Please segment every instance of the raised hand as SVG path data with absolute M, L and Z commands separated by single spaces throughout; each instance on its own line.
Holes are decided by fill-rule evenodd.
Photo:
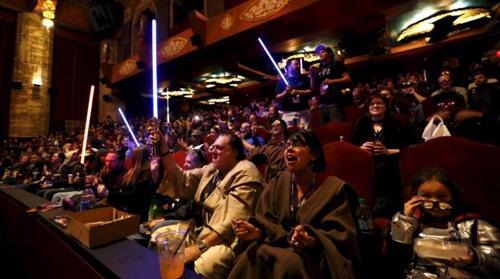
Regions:
M 414 215 L 415 211 L 422 203 L 422 201 L 420 197 L 418 196 L 414 196 L 414 197 L 404 204 L 404 215 L 410 217 L 411 217 Z

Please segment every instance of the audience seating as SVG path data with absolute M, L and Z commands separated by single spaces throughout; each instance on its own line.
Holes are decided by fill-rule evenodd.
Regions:
M 311 110 L 311 120 L 310 127 L 313 131 L 320 126 L 319 119 L 319 109 L 313 109 L 315 110 Z
M 214 143 L 214 140 L 211 135 L 208 135 L 204 137 L 203 142 L 208 144 L 210 145 Z
M 127 170 L 131 170 L 130 169 L 132 166 L 132 161 L 131 156 L 130 158 L 126 158 L 124 161 L 124 166 Z
M 500 196 L 500 184 L 497 172 L 500 170 L 500 147 L 476 142 L 460 137 L 440 137 L 426 142 L 417 146 L 411 147 L 400 153 L 400 165 L 402 181 L 404 186 L 405 201 L 410 199 L 410 187 L 409 182 L 413 174 L 424 167 L 439 167 L 445 169 L 454 179 L 456 183 L 463 191 L 462 197 L 464 201 L 478 207 L 486 216 L 494 221 L 498 226 L 500 223 L 500 202 L 498 197 Z
M 185 165 L 185 160 L 187 156 L 187 153 L 185 151 L 181 150 L 173 154 L 172 155 L 173 158 L 177 165 L 181 167 L 184 171 L 185 170 L 184 163 Z
M 343 111 L 345 118 L 345 122 L 350 124 L 354 126 L 359 119 L 365 115 L 365 110 L 356 106 L 349 106 L 345 108 L 344 107 Z
M 351 124 L 335 121 L 333 121 L 319 127 L 314 130 L 314 132 L 318 138 L 322 145 L 328 144 L 328 143 L 340 140 L 340 136 L 343 136 L 343 140 L 350 142 L 352 137 L 353 130 L 353 126 Z
M 270 136 L 269 132 L 264 129 L 265 128 L 259 127 L 256 132 L 257 136 L 262 137 L 265 143 L 266 142 L 267 142 Z
M 411 130 L 411 124 L 407 115 L 400 113 L 391 113 L 392 117 L 403 127 L 408 134 Z
M 350 143 L 343 141 L 339 141 L 335 142 L 323 145 L 326 162 L 326 172 L 336 176 L 350 184 L 358 193 L 360 198 L 364 198 L 369 208 L 373 208 L 374 190 L 374 162 L 373 155 L 370 153 L 362 150 L 358 147 Z

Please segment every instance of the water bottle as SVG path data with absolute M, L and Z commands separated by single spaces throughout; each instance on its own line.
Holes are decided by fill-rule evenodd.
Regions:
M 79 211 L 81 212 L 89 210 L 89 206 L 88 208 L 89 202 L 89 197 L 84 193 L 81 198 L 80 202 Z
M 83 194 L 81 198 L 80 205 L 80 210 L 78 211 L 84 211 L 89 210 L 95 207 L 95 198 L 92 190 L 89 186 L 87 189 L 85 189 Z
M 89 206 L 88 204 L 89 209 L 92 209 L 96 207 L 96 200 L 95 195 L 92 189 L 92 187 L 89 187 L 88 190 Z
M 358 219 L 359 229 L 362 231 L 369 231 L 373 230 L 373 225 L 372 216 L 368 208 L 365 203 L 364 199 L 360 198 L 359 201 L 359 206 L 356 213 Z

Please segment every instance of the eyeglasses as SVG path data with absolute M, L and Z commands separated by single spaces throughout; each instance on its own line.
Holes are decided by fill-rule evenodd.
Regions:
M 439 84 L 445 84 L 450 82 L 450 79 L 446 79 L 439 81 Z
M 383 102 L 373 102 L 369 104 L 371 105 L 369 106 L 376 106 L 374 105 L 382 106 L 386 104 Z
M 442 109 L 445 108 L 452 108 L 456 106 L 456 102 L 439 102 L 441 103 L 437 103 L 438 108 Z
M 436 202 L 428 201 L 422 201 L 422 207 L 427 210 L 430 210 L 436 207 L 444 211 L 449 211 L 452 209 L 452 205 L 451 202 L 441 201 L 434 201 Z
M 306 143 L 299 141 L 287 141 L 285 144 L 285 148 L 292 147 L 303 147 L 307 146 Z

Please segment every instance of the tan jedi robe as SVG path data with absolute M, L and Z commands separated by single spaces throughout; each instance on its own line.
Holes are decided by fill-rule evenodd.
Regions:
M 338 178 L 331 176 L 327 178 L 297 211 L 297 221 L 291 220 L 290 206 L 291 178 L 291 173 L 286 171 L 276 179 L 270 182 L 262 194 L 256 209 L 256 216 L 249 221 L 263 231 L 264 238 L 253 242 L 237 259 L 234 267 L 228 278 L 238 279 L 249 278 L 356 278 L 360 262 L 356 230 L 356 226 L 349 201 L 355 198 L 355 193 L 353 189 Z M 303 224 L 308 234 L 317 240 L 317 247 L 312 249 L 306 248 L 300 251 L 293 249 L 289 243 L 295 226 Z
M 200 241 L 214 231 L 226 241 L 222 244 L 209 248 L 195 263 L 195 271 L 208 278 L 225 278 L 231 269 L 235 256 L 233 250 L 237 243 L 237 239 L 233 227 L 233 221 L 249 218 L 253 213 L 258 199 L 262 190 L 263 181 L 261 176 L 254 164 L 246 160 L 242 160 L 237 163 L 220 182 L 213 192 L 207 197 L 203 204 L 205 208 L 211 215 L 198 236 L 196 242 Z M 193 199 L 198 203 L 204 189 L 211 184 L 218 171 L 214 167 L 212 163 L 202 168 L 186 171 L 182 171 L 179 167 L 174 173 L 170 173 L 162 182 L 157 192 L 174 198 Z

